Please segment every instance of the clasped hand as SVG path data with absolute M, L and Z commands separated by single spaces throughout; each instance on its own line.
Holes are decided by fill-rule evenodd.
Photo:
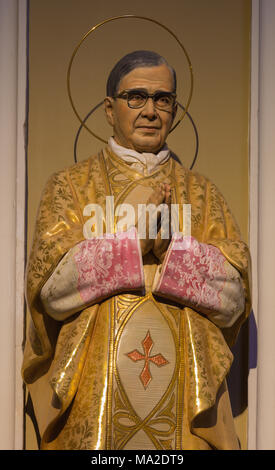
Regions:
M 161 217 L 160 212 L 156 210 L 153 215 L 153 223 L 157 223 L 158 230 L 157 235 L 155 239 L 150 238 L 149 233 L 149 215 L 147 210 L 146 213 L 146 237 L 139 240 L 140 241 L 142 256 L 146 255 L 151 249 L 157 258 L 162 262 L 165 256 L 165 254 L 170 242 L 170 238 L 162 238 L 161 235 L 160 219 Z M 161 204 L 167 204 L 169 211 L 169 231 L 170 233 L 171 222 L 171 212 L 170 208 L 171 202 L 171 186 L 165 183 L 161 183 L 154 191 L 147 201 L 146 205 L 152 204 L 156 206 L 156 208 Z M 137 230 L 140 222 L 141 221 L 137 221 L 136 226 Z

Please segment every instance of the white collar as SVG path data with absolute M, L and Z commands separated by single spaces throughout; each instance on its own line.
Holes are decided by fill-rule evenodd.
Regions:
M 166 162 L 170 157 L 170 151 L 166 143 L 157 154 L 142 152 L 144 153 L 140 153 L 132 149 L 126 148 L 116 143 L 113 137 L 109 137 L 108 143 L 111 149 L 117 156 L 121 158 L 128 163 L 129 163 L 132 168 L 141 173 L 149 175 L 153 172 L 157 170 L 158 166 Z

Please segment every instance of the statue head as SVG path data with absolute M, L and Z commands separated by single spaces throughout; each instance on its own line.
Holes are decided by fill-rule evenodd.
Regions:
M 177 110 L 176 101 L 176 73 L 163 57 L 152 51 L 135 51 L 125 56 L 115 65 L 110 74 L 107 83 L 107 96 L 105 100 L 105 110 L 108 122 L 113 128 L 114 137 L 117 143 L 125 147 L 133 149 L 139 152 L 149 152 L 156 153 L 163 147 L 174 120 Z

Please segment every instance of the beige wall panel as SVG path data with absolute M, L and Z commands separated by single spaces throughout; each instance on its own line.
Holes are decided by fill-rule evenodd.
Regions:
M 50 174 L 74 163 L 73 154 L 74 141 L 79 125 L 70 105 L 66 89 L 66 74 L 71 54 L 81 38 L 91 27 L 109 17 L 126 14 L 146 15 L 167 25 L 182 41 L 191 58 L 194 74 L 194 94 L 189 110 L 196 124 L 199 135 L 199 150 L 198 159 L 194 169 L 214 181 L 226 198 L 240 226 L 244 239 L 248 240 L 248 156 L 250 72 L 250 28 L 251 0 L 172 0 L 168 2 L 160 0 L 140 0 L 134 4 L 126 0 L 103 0 L 99 2 L 87 0 L 30 0 L 30 65 L 29 76 L 30 84 L 28 173 L 29 181 L 29 241 L 32 236 L 35 217 L 42 189 Z M 110 70 L 120 57 L 135 49 L 152 49 L 164 55 L 178 73 L 178 98 L 183 105 L 187 99 L 190 82 L 186 60 L 175 40 L 155 24 L 130 19 L 113 22 L 101 28 L 86 41 L 75 61 L 72 71 L 72 92 L 79 111 L 83 117 L 105 97 L 105 83 Z M 190 166 L 195 148 L 194 134 L 190 122 L 186 117 L 181 125 L 169 136 L 168 143 L 186 166 Z M 78 148 L 78 161 L 82 160 L 94 154 L 104 145 L 83 130 L 80 136 Z M 110 134 L 111 128 L 106 124 L 103 111 L 99 109 L 88 122 L 90 126 L 106 140 Z M 240 435 L 244 434 L 246 414 L 242 420 Z M 243 447 L 246 438 L 241 437 Z

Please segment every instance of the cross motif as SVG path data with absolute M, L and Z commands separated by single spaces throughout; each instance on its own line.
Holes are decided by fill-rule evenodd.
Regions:
M 169 363 L 160 353 L 150 357 L 150 353 L 154 343 L 153 344 L 149 329 L 147 334 L 142 343 L 144 354 L 141 353 L 136 349 L 131 352 L 127 353 L 127 355 L 131 360 L 135 362 L 137 361 L 144 360 L 145 362 L 143 369 L 140 375 L 140 379 L 145 389 L 146 389 L 152 378 L 150 371 L 150 362 L 151 362 L 159 367 L 166 365 Z

